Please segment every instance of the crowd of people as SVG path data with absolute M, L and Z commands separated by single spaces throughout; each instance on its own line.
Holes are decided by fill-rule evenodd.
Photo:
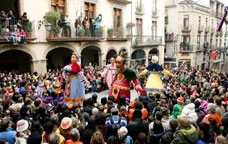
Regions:
M 57 144 L 145 144 L 206 144 L 210 143 L 223 144 L 227 144 L 228 124 L 228 74 L 207 69 L 198 70 L 193 68 L 189 69 L 182 68 L 169 70 L 169 75 L 159 74 L 164 87 L 164 91 L 148 91 L 149 87 L 147 81 L 151 74 L 155 74 L 155 70 L 163 71 L 162 67 L 136 65 L 133 70 L 128 67 L 121 67 L 124 62 L 123 57 L 110 58 L 110 63 L 100 72 L 90 65 L 85 69 L 68 65 L 62 69 L 58 70 L 48 70 L 47 74 L 31 73 L 18 73 L 8 72 L 0 73 L 0 144 L 10 143 L 11 144 L 17 143 L 24 144 L 38 144 L 42 143 Z M 65 97 L 69 86 L 69 78 L 79 78 L 80 82 L 84 84 L 85 92 L 94 92 L 91 98 L 83 99 L 82 103 L 75 101 L 66 101 Z M 132 99 L 132 95 L 128 93 L 129 89 L 124 89 L 118 84 L 123 81 L 123 75 L 131 75 L 126 77 L 132 89 L 135 89 L 138 93 L 137 99 Z M 103 90 L 110 90 L 109 94 L 98 102 L 99 93 Z M 79 75 L 67 75 L 66 71 L 71 70 L 75 72 Z M 77 55 L 72 55 L 72 59 L 76 59 Z M 112 79 L 107 79 L 109 74 Z M 84 77 L 79 74 L 81 71 Z M 149 74 L 145 74 L 146 70 Z

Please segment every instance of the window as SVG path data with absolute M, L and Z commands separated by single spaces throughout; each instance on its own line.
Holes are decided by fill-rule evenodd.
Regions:
M 65 0 L 51 0 L 51 7 L 52 11 L 55 11 L 60 13 L 61 14 L 65 14 Z
M 136 18 L 136 35 L 140 35 L 141 37 L 142 33 L 142 19 Z
M 94 19 L 95 17 L 95 4 L 91 3 L 84 2 L 86 3 L 84 3 L 85 11 L 85 17 L 86 15 L 89 19 L 90 18 Z
M 152 37 L 153 37 L 157 36 L 157 21 L 152 21 Z
M 208 25 L 208 18 L 206 18 L 206 28 Z
M 152 0 L 152 13 L 155 13 L 156 15 L 157 9 L 157 0 Z
M 184 27 L 189 27 L 189 15 L 184 15 L 184 17 L 183 21 Z
M 142 3 L 141 0 L 137 0 L 136 5 L 136 11 L 141 11 L 142 7 Z
M 121 23 L 122 10 L 120 9 L 115 8 L 113 9 L 114 17 L 114 30 L 117 32 L 119 28 L 120 28 L 122 24 L 121 25 L 122 21 Z
M 200 29 L 201 21 L 201 16 L 199 16 L 199 21 L 198 25 L 199 23 L 199 27 Z

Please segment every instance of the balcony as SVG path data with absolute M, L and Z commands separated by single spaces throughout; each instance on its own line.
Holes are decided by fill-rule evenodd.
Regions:
M 100 31 L 99 37 L 95 37 L 95 33 L 91 33 L 90 30 L 88 35 L 85 35 L 85 33 L 79 33 L 79 35 L 71 37 L 60 37 L 57 35 L 54 36 L 56 37 L 50 37 L 50 36 L 46 38 L 47 41 L 52 42 L 62 42 L 60 41 L 69 42 L 83 42 L 81 41 L 90 42 L 97 42 L 106 40 L 109 41 L 126 41 L 130 39 L 130 34 L 127 33 L 127 29 L 125 28 L 119 27 L 121 28 L 116 29 L 109 27 L 110 28 L 101 26 Z
M 199 25 L 198 28 L 198 32 L 203 32 L 204 30 L 204 26 L 203 25 Z
M 28 43 L 33 41 L 37 39 L 36 38 L 34 35 L 33 31 L 34 25 L 34 21 L 28 21 L 14 20 L 16 21 L 11 20 L 9 21 L 7 22 L 9 23 L 6 23 L 0 22 L 0 43 L 13 43 L 11 34 L 13 34 L 12 32 L 18 29 L 19 30 L 23 29 L 26 34 L 27 41 Z M 7 28 L 3 27 L 3 25 L 6 25 Z M 16 34 L 19 32 L 15 32 Z M 20 38 L 19 36 L 18 41 Z M 20 41 L 19 42 L 20 44 Z
M 182 43 L 180 45 L 180 52 L 193 52 L 193 45 L 192 45 L 188 43 L 184 43 L 186 44 Z
M 182 26 L 182 32 L 185 33 L 190 33 L 191 31 L 192 30 L 190 25 L 188 26 Z
M 153 46 L 157 46 L 162 44 L 162 37 L 160 36 L 149 36 L 135 35 L 134 37 L 133 35 L 132 42 L 132 47 L 138 48 L 137 47 Z
M 159 11 L 157 10 L 153 11 L 152 12 L 152 18 L 158 18 L 159 16 Z
M 129 0 L 109 0 L 109 1 L 123 4 L 130 4 L 133 3 Z
M 210 29 L 209 25 L 208 27 L 207 25 L 205 28 L 205 33 L 208 33 Z
M 143 11 L 143 7 L 141 6 L 137 6 L 136 9 L 135 13 L 136 15 L 140 15 L 140 16 L 144 15 Z
M 174 33 L 168 33 L 168 31 L 165 35 L 165 40 L 166 44 L 168 42 L 176 42 L 177 41 L 177 37 L 174 37 Z

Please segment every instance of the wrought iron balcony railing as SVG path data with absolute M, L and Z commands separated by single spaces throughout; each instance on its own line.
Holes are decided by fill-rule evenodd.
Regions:
M 162 44 L 162 36 L 152 36 L 138 35 L 134 35 L 132 39 L 132 42 L 133 46 L 147 46 L 158 45 Z

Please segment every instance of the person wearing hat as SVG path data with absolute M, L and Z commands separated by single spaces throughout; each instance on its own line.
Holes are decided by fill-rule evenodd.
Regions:
M 65 141 L 69 140 L 71 138 L 70 134 L 70 130 L 71 131 L 73 127 L 72 123 L 72 119 L 68 117 L 64 117 L 61 121 L 60 127 L 56 130 L 56 134 L 57 133 L 61 135 L 65 138 Z
M 29 128 L 29 124 L 27 120 L 22 119 L 22 120 L 17 121 L 16 128 L 17 133 L 16 136 L 17 134 L 16 142 L 14 143 L 27 144 L 27 139 L 30 134 L 30 132 L 28 128 Z
M 150 73 L 147 79 L 146 85 L 145 88 L 147 91 L 147 93 L 156 93 L 165 91 L 162 80 L 161 80 L 160 76 L 160 72 L 161 72 L 165 75 L 171 75 L 171 73 L 167 70 L 165 70 L 162 66 L 158 64 L 158 57 L 153 55 L 151 60 L 152 64 L 148 65 L 146 69 L 141 72 L 138 76 L 140 76 L 148 74 L 148 72 Z
M 178 115 L 180 115 L 182 112 L 184 102 L 184 98 L 181 96 L 177 98 L 177 104 L 174 105 L 173 110 L 171 116 L 171 118 L 176 119 L 177 119 Z
M 195 127 L 192 125 L 191 124 L 190 120 L 188 116 L 183 114 L 184 115 L 179 115 L 178 118 L 178 123 L 179 125 L 177 130 L 174 134 L 174 138 L 171 143 L 172 144 L 196 144 L 199 138 L 199 135 Z

